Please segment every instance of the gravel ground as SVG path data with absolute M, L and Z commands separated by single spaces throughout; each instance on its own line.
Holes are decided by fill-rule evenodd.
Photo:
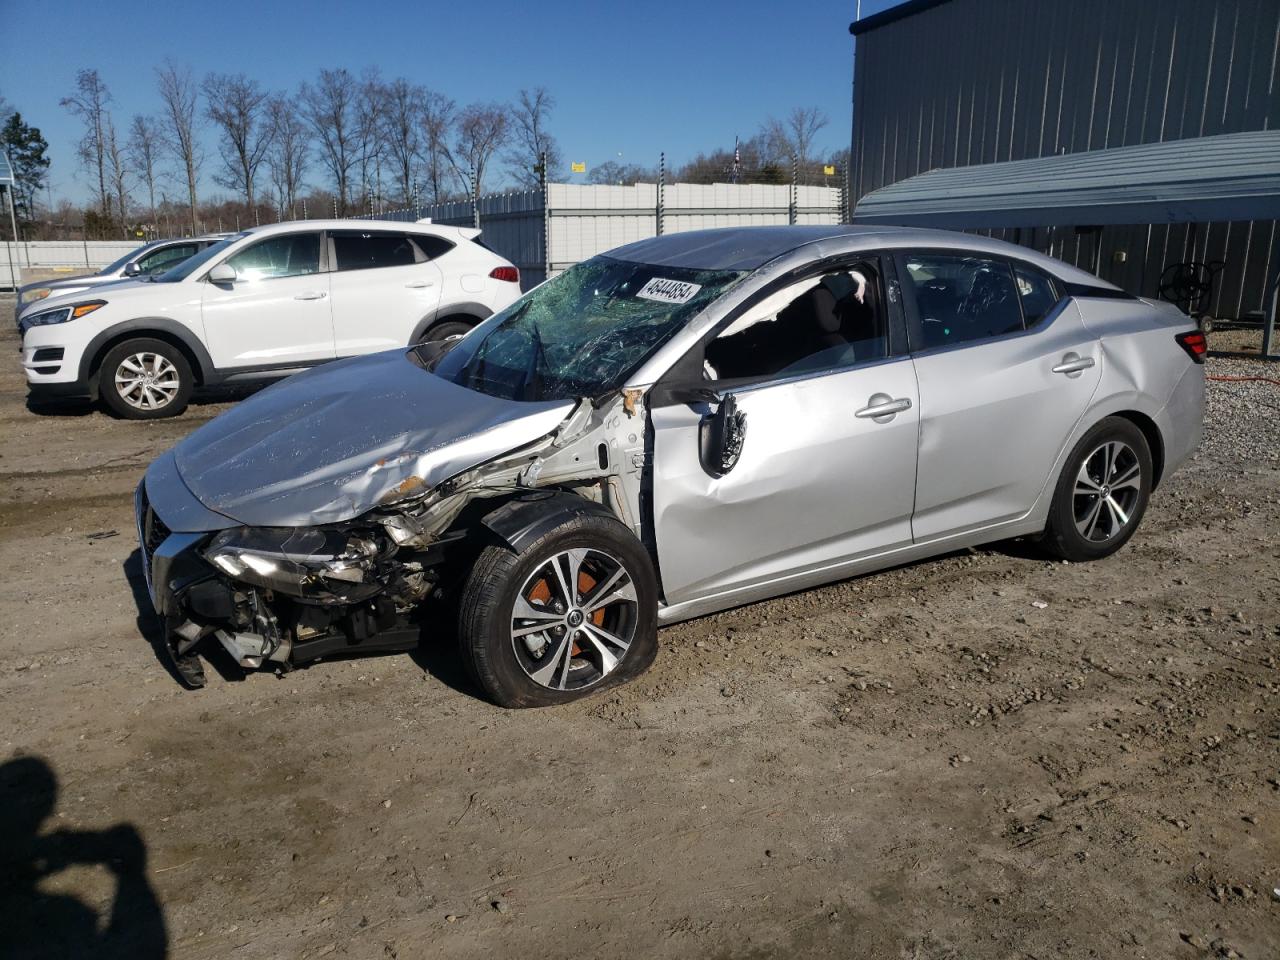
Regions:
M 205 691 L 180 691 L 154 658 L 132 536 L 130 494 L 148 461 L 227 405 L 195 404 L 180 419 L 135 425 L 81 407 L 36 415 L 12 359 L 0 377 L 0 819 L 0 957 L 50 955 L 206 958 L 351 957 L 857 957 L 968 960 L 1019 958 L 1275 958 L 1280 938 L 1280 615 L 1280 387 L 1211 381 L 1206 442 L 1197 457 L 1156 491 L 1141 531 L 1119 555 L 1094 564 L 1047 563 L 1020 544 L 956 554 L 678 625 L 662 632 L 656 665 L 633 685 L 557 710 L 505 712 L 481 702 L 458 673 L 443 632 L 413 655 L 322 662 L 284 677 L 212 673 Z M 1209 373 L 1275 375 L 1277 366 L 1212 358 Z M 14 332 L 4 328 L 0 345 L 13 358 Z

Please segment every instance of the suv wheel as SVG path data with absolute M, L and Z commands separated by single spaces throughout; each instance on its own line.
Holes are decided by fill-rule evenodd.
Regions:
M 436 324 L 424 333 L 420 342 L 442 341 L 452 337 L 465 335 L 475 324 L 459 320 L 446 320 Z
M 117 345 L 106 354 L 99 369 L 99 393 L 104 403 L 116 414 L 127 419 L 152 419 L 175 416 L 181 413 L 187 405 L 193 388 L 193 375 L 187 360 L 178 349 L 166 342 L 154 339 L 133 339 Z
M 1135 532 L 1146 509 L 1153 478 L 1152 458 L 1145 436 L 1130 420 L 1110 416 L 1092 428 L 1079 442 L 1068 457 L 1056 489 L 1043 542 L 1051 553 L 1063 559 L 1081 561 L 1100 559 L 1118 551 Z
M 459 639 L 463 660 L 477 683 L 494 702 L 505 707 L 547 706 L 573 700 L 637 676 L 651 664 L 656 654 L 657 584 L 648 552 L 630 531 L 617 521 L 598 516 L 581 516 L 568 520 L 517 552 L 505 546 L 486 546 L 474 566 L 460 597 Z

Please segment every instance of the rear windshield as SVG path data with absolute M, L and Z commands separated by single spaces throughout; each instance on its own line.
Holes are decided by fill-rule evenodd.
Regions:
M 698 270 L 648 265 L 598 256 L 573 267 L 535 289 L 473 331 L 437 360 L 433 372 L 462 386 L 503 399 L 534 401 L 598 396 L 618 388 L 659 347 L 693 317 L 747 275 L 742 271 Z

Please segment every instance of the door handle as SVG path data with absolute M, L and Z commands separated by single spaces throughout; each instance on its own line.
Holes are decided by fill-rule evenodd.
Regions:
M 428 288 L 434 285 L 434 281 L 425 280 L 424 280 L 410 282 L 405 284 L 405 288 L 416 289 Z
M 1081 372 L 1094 366 L 1096 361 L 1091 357 L 1081 357 L 1073 352 L 1066 353 L 1060 363 L 1051 368 L 1052 372 L 1074 376 L 1078 376 Z
M 910 398 L 892 398 L 886 394 L 878 393 L 870 396 L 867 406 L 855 411 L 855 417 L 866 419 L 872 419 L 880 423 L 889 422 L 896 414 L 910 409 L 912 405 Z
M 302 301 L 311 300 L 318 300 L 326 297 L 328 293 L 321 291 L 313 291 L 296 295 L 293 299 Z

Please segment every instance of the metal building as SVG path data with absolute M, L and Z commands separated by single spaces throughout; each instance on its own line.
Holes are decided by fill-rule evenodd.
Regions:
M 1280 128 L 1280 0 L 947 0 L 912 0 L 850 25 L 856 38 L 851 193 L 854 198 L 928 170 L 1059 155 L 1156 142 Z M 1054 227 L 993 232 L 1091 269 L 1127 289 L 1155 297 L 1163 272 L 1186 260 L 1222 264 L 1203 312 L 1226 319 L 1262 313 L 1269 279 L 1280 264 L 1280 232 L 1275 221 L 1104 225 L 1100 230 Z

